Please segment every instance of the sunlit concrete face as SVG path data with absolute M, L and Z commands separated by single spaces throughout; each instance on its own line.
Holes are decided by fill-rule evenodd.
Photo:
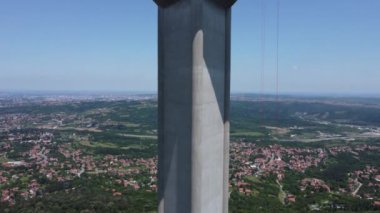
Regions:
M 194 173 L 192 179 L 192 201 L 194 205 L 192 206 L 193 212 L 223 212 L 223 197 L 223 190 L 224 134 L 224 128 L 223 115 L 224 108 L 223 103 L 218 103 L 217 95 L 221 96 L 219 100 L 224 101 L 224 89 L 223 91 L 224 79 L 224 65 L 217 63 L 214 68 L 208 68 L 203 54 L 204 50 L 204 35 L 203 31 L 198 31 L 195 36 L 193 46 L 193 115 L 192 138 L 192 170 Z M 214 55 L 216 61 L 219 59 L 223 60 L 224 56 L 223 52 L 218 56 Z M 213 72 L 213 77 L 210 76 Z M 219 87 L 219 90 L 214 90 Z M 217 48 L 224 48 L 222 46 Z
M 228 212 L 229 125 L 228 118 L 230 87 L 230 8 L 224 4 L 228 0 L 183 0 L 163 1 L 157 0 L 159 7 L 159 72 L 158 76 L 159 84 L 159 172 L 158 176 L 159 188 L 159 212 L 164 213 L 179 212 L 183 213 L 190 212 L 199 213 Z

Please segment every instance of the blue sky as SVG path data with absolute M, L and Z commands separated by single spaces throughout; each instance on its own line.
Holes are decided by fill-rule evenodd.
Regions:
M 97 0 L 3 0 L 0 4 L 0 90 L 60 90 L 155 91 L 157 86 L 157 46 L 156 42 L 157 34 L 157 8 L 151 0 L 115 0 L 111 1 Z M 296 0 L 281 0 L 279 67 L 279 88 L 282 93 L 380 94 L 380 0 L 320 0 L 316 1 Z M 232 34 L 232 92 L 263 92 L 270 93 L 275 92 L 276 26 L 276 0 L 265 0 L 265 66 L 263 86 L 260 86 L 260 79 L 262 56 L 261 32 L 263 24 L 262 0 L 238 0 L 233 9 Z

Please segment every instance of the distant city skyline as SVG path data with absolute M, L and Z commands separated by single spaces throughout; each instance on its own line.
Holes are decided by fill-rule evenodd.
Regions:
M 106 3 L 100 0 L 66 1 L 37 0 L 33 1 L 20 0 L 0 2 L 0 91 L 136 91 L 155 92 L 157 87 L 157 8 L 152 1 L 131 1 L 117 0 Z M 380 48 L 380 30 L 377 25 L 380 21 L 380 2 L 375 0 L 322 0 L 318 1 L 280 0 L 279 93 L 316 94 L 367 94 L 379 95 L 380 91 Z M 233 8 L 232 25 L 232 92 L 275 93 L 276 73 L 276 0 L 265 0 L 265 70 L 264 83 L 260 82 L 262 43 L 261 30 L 263 25 L 262 0 L 239 0 Z

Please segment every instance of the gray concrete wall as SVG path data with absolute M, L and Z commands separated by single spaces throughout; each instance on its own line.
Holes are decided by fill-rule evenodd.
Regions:
M 159 135 L 159 172 L 158 176 L 159 186 L 159 212 L 170 213 L 174 212 L 183 213 L 191 212 L 198 213 L 228 212 L 228 163 L 229 131 L 228 114 L 230 89 L 230 9 L 221 6 L 210 0 L 182 0 L 159 10 Z

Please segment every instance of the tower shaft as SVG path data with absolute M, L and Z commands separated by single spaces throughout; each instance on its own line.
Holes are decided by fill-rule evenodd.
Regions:
M 158 53 L 159 57 L 158 80 L 158 97 L 159 119 L 158 137 L 159 143 L 158 183 L 159 189 L 159 213 L 183 213 L 192 212 L 197 213 L 228 212 L 228 180 L 229 158 L 229 120 L 228 116 L 230 96 L 230 7 L 226 5 L 224 0 L 190 0 L 162 1 L 156 0 L 159 5 Z

